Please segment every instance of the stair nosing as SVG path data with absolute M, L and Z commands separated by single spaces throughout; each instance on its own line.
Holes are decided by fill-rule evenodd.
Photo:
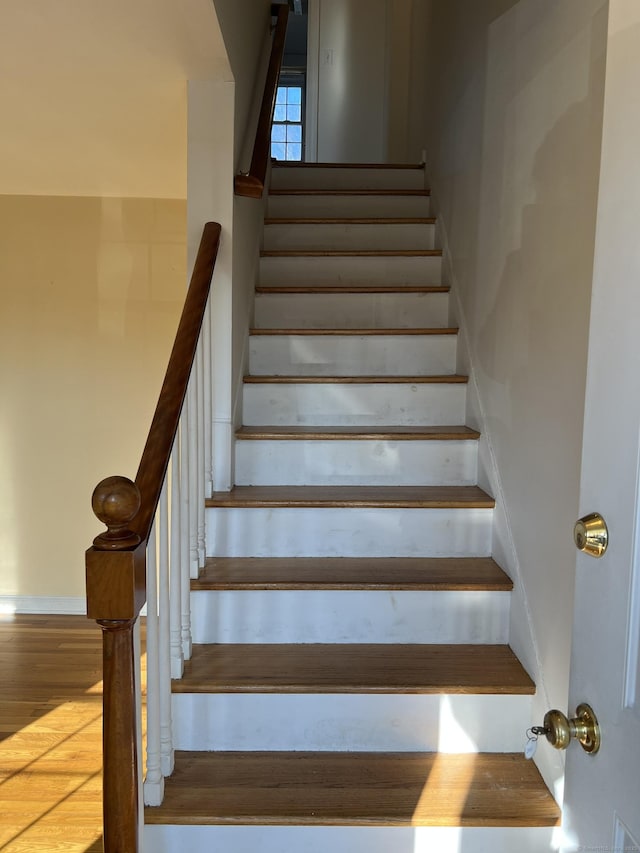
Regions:
M 450 287 L 443 285 L 340 285 L 335 286 L 329 285 L 282 285 L 270 286 L 260 285 L 256 287 L 256 294 L 294 294 L 298 295 L 329 294 L 335 295 L 346 294 L 367 294 L 400 293 L 413 294 L 417 293 L 424 294 L 433 294 L 450 293 Z
M 193 646 L 193 656 L 186 664 L 183 679 L 172 683 L 173 693 L 314 694 L 407 695 L 535 695 L 535 685 L 520 662 L 507 644 L 323 643 L 277 643 L 271 644 L 219 643 Z M 225 668 L 233 667 L 234 677 L 225 674 Z M 407 660 L 411 662 L 411 678 L 407 673 Z M 479 661 L 492 667 L 483 671 Z
M 191 580 L 191 591 L 214 591 L 225 590 L 248 591 L 286 591 L 291 590 L 316 591 L 345 590 L 368 591 L 419 591 L 512 592 L 513 582 L 492 558 L 272 558 L 251 558 L 209 557 L 198 578 Z
M 305 258 L 332 257 L 336 258 L 357 257 L 381 257 L 392 258 L 396 257 L 411 258 L 442 257 L 442 249 L 399 249 L 377 250 L 364 249 L 360 250 L 304 249 L 297 249 L 293 250 L 261 250 L 260 258 Z
M 454 336 L 459 334 L 459 329 L 455 327 L 437 327 L 381 328 L 291 328 L 251 327 L 248 333 L 253 336 L 362 336 Z
M 384 385 L 393 384 L 452 384 L 459 385 L 468 383 L 468 376 L 456 374 L 415 376 L 373 375 L 354 376 L 288 375 L 264 375 L 248 374 L 242 380 L 247 384 L 362 384 L 371 385 L 380 384 Z
M 380 427 L 376 428 L 327 426 L 309 427 L 283 426 L 253 426 L 249 427 L 245 425 L 239 428 L 234 435 L 240 440 L 372 440 L 399 441 L 478 441 L 481 433 L 466 426 L 456 433 L 455 428 L 445 426 L 433 427 Z
M 236 486 L 228 492 L 215 492 L 204 501 L 207 508 L 349 508 L 410 509 L 494 509 L 495 499 L 476 486 L 291 486 Z
M 396 171 L 409 170 L 424 171 L 425 166 L 424 162 L 416 163 L 383 163 L 325 162 L 275 161 L 273 168 L 277 170 L 281 169 L 286 170 L 291 170 L 296 169 L 303 170 L 330 169 L 341 170 L 367 170 Z
M 437 217 L 266 217 L 264 221 L 265 226 L 294 225 L 436 225 Z
M 301 196 L 307 195 L 312 196 L 376 196 L 391 197 L 395 196 L 406 197 L 430 197 L 431 193 L 431 189 L 389 189 L 379 188 L 373 189 L 341 188 L 329 189 L 307 188 L 270 188 L 269 193 L 270 196 L 284 196 L 288 195 Z

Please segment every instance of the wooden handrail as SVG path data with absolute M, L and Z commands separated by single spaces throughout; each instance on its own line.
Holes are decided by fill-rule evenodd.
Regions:
M 289 9 L 288 2 L 273 7 L 271 12 L 276 14 L 277 18 L 261 106 L 250 168 L 248 173 L 237 175 L 234 180 L 234 190 L 236 195 L 261 199 L 264 190 L 271 145 L 271 128 L 275 106 L 278 83 L 283 58 Z
M 207 223 L 204 229 L 186 300 L 163 384 L 135 481 L 141 495 L 141 507 L 132 522 L 132 529 L 146 542 L 149 536 L 177 429 L 206 306 L 220 239 L 221 227 L 218 223 Z
M 136 621 L 146 599 L 146 548 L 177 431 L 207 304 L 222 228 L 216 223 L 206 223 L 165 377 L 135 481 L 120 476 L 110 477 L 98 484 L 92 496 L 92 506 L 96 515 L 107 527 L 107 531 L 97 536 L 86 554 L 87 617 L 97 620 L 103 632 L 103 797 L 105 853 L 134 853 L 138 852 L 138 771 L 136 693 L 134 651 L 134 630 Z

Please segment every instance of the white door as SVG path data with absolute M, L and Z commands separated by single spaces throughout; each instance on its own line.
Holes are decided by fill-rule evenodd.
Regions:
M 589 755 L 573 742 L 567 754 L 564 821 L 568 840 L 564 850 L 634 852 L 640 842 L 640 675 L 638 659 L 640 640 L 640 525 L 639 521 L 640 379 L 640 0 L 610 0 L 600 188 L 598 205 L 580 501 L 581 513 L 599 512 L 609 527 L 609 548 L 599 560 L 580 553 L 577 558 L 576 597 L 569 710 L 573 713 L 580 702 L 589 702 L 600 721 L 602 743 L 597 755 Z

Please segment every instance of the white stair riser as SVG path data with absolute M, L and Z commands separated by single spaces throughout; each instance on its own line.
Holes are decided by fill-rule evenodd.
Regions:
M 319 249 L 350 249 L 369 250 L 428 249 L 435 249 L 435 225 L 426 223 L 418 224 L 330 224 L 267 224 L 264 233 L 264 249 L 269 250 Z
M 255 324 L 257 328 L 346 328 L 442 328 L 448 325 L 449 293 L 395 293 L 383 294 L 369 293 L 315 294 L 274 294 L 257 294 L 255 302 Z
M 227 590 L 223 591 L 198 591 L 191 594 L 193 643 L 391 643 L 494 644 L 508 642 L 509 593 L 484 591 L 418 591 L 314 590 L 248 591 Z
M 243 408 L 244 424 L 249 425 L 351 425 L 355 426 L 398 425 L 436 425 L 464 423 L 466 384 L 350 384 L 328 383 L 292 384 L 249 383 L 244 385 Z
M 425 189 L 425 173 L 423 168 L 397 169 L 355 168 L 315 167 L 311 168 L 289 166 L 285 167 L 273 167 L 271 174 L 271 186 L 275 189 L 367 189 Z
M 254 375 L 306 376 L 362 376 L 375 375 L 388 376 L 451 375 L 455 373 L 457 339 L 456 335 L 271 335 L 257 335 L 250 338 L 250 372 Z
M 291 750 L 346 751 L 438 751 L 445 753 L 518 752 L 522 748 L 523 732 L 529 724 L 531 696 L 457 695 L 230 694 L 174 694 L 172 698 L 174 747 L 180 750 L 209 751 L 287 751 Z
M 359 217 L 430 217 L 431 204 L 429 196 L 421 196 L 325 195 L 269 195 L 267 207 L 267 216 L 273 218 L 292 217 L 296 218 L 315 217 L 334 217 L 338 218 Z
M 239 440 L 235 448 L 235 483 L 241 485 L 474 485 L 477 481 L 477 441 L 462 441 L 322 440 Z
M 553 842 L 558 832 L 554 827 L 400 827 L 339 827 L 229 826 L 150 825 L 144 828 L 144 853 L 249 853 L 358 853 L 468 853 L 538 853 L 559 849 Z M 428 794 L 428 779 L 424 789 Z
M 489 556 L 491 551 L 492 509 L 303 508 L 211 508 L 207 510 L 207 556 L 276 557 L 316 556 L 333 557 L 446 557 Z
M 262 286 L 321 285 L 359 285 L 363 286 L 380 285 L 436 285 L 440 283 L 441 273 L 441 257 L 435 256 L 324 256 L 262 257 L 260 263 L 260 280 Z

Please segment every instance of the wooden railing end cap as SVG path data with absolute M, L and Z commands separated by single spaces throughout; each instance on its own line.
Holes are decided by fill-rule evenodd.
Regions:
M 246 197 L 258 199 L 262 198 L 264 191 L 264 183 L 254 176 L 249 174 L 237 174 L 234 179 L 234 192 L 236 196 Z

